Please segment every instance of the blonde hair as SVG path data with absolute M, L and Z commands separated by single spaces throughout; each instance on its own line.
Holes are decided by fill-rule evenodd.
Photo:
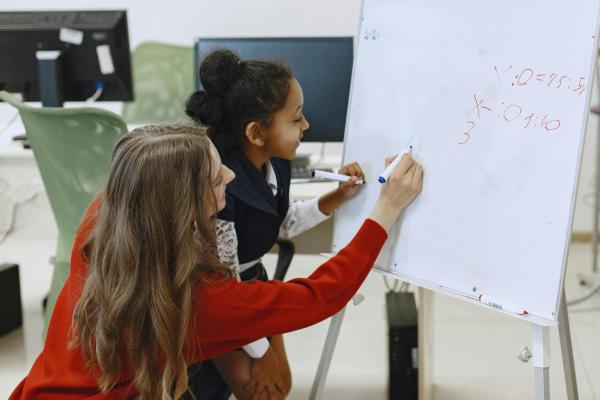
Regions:
M 198 352 L 187 340 L 194 331 L 193 294 L 199 282 L 199 272 L 218 271 L 230 277 L 230 270 L 219 262 L 216 253 L 214 218 L 207 217 L 205 210 L 210 201 L 216 205 L 212 189 L 213 167 L 209 140 L 204 129 L 196 126 L 173 124 L 142 127 L 132 131 L 121 139 L 114 152 L 107 185 L 97 217 L 96 225 L 83 247 L 83 253 L 89 268 L 83 291 L 73 315 L 71 345 L 80 347 L 88 366 L 99 375 L 98 382 L 101 392 L 109 391 L 118 383 L 124 361 L 133 370 L 133 382 L 139 392 L 139 399 L 179 399 L 188 389 L 187 365 Z

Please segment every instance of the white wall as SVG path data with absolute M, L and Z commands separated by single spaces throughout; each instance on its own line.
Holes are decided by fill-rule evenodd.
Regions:
M 133 48 L 142 41 L 157 40 L 174 43 L 191 45 L 195 36 L 301 36 L 354 35 L 358 28 L 361 0 L 305 0 L 297 1 L 275 0 L 183 0 L 176 2 L 149 0 L 151 1 L 115 0 L 96 1 L 56 0 L 50 3 L 40 0 L 21 0 L 17 2 L 4 2 L 1 10 L 78 9 L 127 9 L 130 34 L 130 43 Z M 592 212 L 595 170 L 595 151 L 598 128 L 598 117 L 591 116 L 589 122 L 574 223 L 574 231 L 592 231 Z M 0 103 L 0 129 L 10 117 L 13 111 Z M 7 137 L 0 137 L 0 142 L 7 141 Z M 598 101 L 597 92 L 593 98 Z
M 360 0 L 305 0 L 297 1 L 275 0 L 194 0 L 168 1 L 114 0 L 98 1 L 57 0 L 50 3 L 39 0 L 22 0 L 2 6 L 2 10 L 71 9 L 127 9 L 131 40 L 133 46 L 145 40 L 158 40 L 191 45 L 194 37 L 202 35 L 219 36 L 234 35 L 238 36 L 333 35 L 353 35 L 357 29 L 360 9 Z

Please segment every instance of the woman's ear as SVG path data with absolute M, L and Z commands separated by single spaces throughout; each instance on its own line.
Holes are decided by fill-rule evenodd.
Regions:
M 250 144 L 259 147 L 264 147 L 264 140 L 260 124 L 254 121 L 249 123 L 246 127 L 245 133 L 246 137 Z

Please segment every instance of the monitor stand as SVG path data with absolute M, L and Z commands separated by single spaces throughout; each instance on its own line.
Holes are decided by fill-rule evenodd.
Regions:
M 40 84 L 40 98 L 43 107 L 62 107 L 64 99 L 63 92 L 63 52 L 60 50 L 38 50 L 36 54 L 38 65 L 38 80 Z M 31 148 L 27 138 L 26 134 L 18 134 L 11 139 L 14 141 L 22 141 L 23 147 L 27 149 Z
M 63 85 L 63 52 L 60 50 L 41 50 L 36 52 L 36 56 L 38 64 L 38 80 L 40 84 L 40 98 L 43 107 L 62 107 L 64 102 Z

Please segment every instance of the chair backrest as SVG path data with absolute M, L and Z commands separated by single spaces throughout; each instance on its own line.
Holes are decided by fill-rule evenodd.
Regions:
M 132 56 L 134 87 L 134 101 L 124 103 L 122 115 L 124 120 L 129 124 L 138 124 L 188 121 L 189 119 L 185 113 L 185 103 L 187 99 L 194 91 L 194 71 L 193 48 L 189 47 L 156 42 L 144 42 L 135 48 Z
M 127 131 L 127 127 L 119 116 L 109 111 L 89 107 L 79 108 L 35 108 L 24 104 L 6 92 L 0 92 L 0 99 L 9 103 L 18 108 L 42 178 L 60 233 L 74 236 L 86 208 L 94 196 L 103 190 L 114 147 L 119 138 Z
M 0 99 L 16 107 L 19 111 L 41 175 L 58 228 L 58 237 L 53 274 L 46 310 L 46 327 L 57 297 L 68 275 L 70 255 L 76 232 L 87 207 L 95 195 L 103 190 L 111 160 L 113 148 L 121 136 L 127 132 L 127 127 L 122 119 L 114 113 L 100 109 L 86 107 L 82 108 L 36 108 L 28 106 L 6 92 L 0 90 Z

